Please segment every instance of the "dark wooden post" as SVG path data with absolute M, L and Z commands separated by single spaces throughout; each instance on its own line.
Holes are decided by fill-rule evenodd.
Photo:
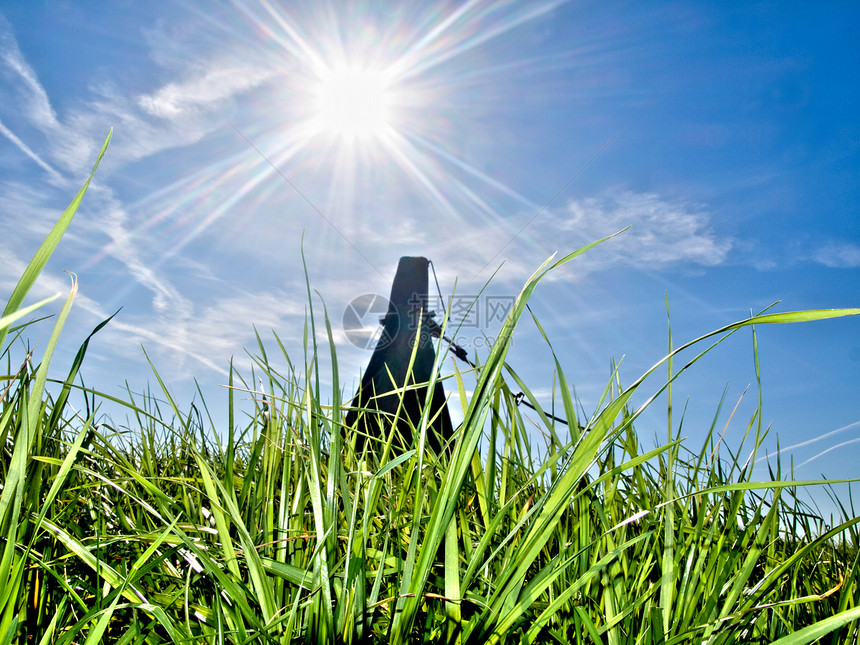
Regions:
M 364 435 L 385 441 L 391 429 L 402 396 L 404 405 L 400 410 L 393 447 L 396 453 L 417 445 L 417 432 L 427 393 L 426 383 L 430 380 L 435 357 L 432 334 L 436 324 L 431 322 L 432 312 L 428 311 L 428 259 L 421 257 L 401 257 L 392 287 L 388 313 L 382 321 L 383 330 L 363 377 L 353 406 L 366 410 L 350 410 L 346 418 L 346 428 L 356 427 L 356 446 L 359 451 L 366 440 Z M 432 395 L 427 444 L 438 454 L 453 432 L 442 385 L 437 381 Z M 416 341 L 418 345 L 415 358 L 410 374 L 409 364 Z M 402 393 L 402 387 L 411 385 L 419 386 Z M 381 449 L 382 443 L 373 442 L 371 447 Z

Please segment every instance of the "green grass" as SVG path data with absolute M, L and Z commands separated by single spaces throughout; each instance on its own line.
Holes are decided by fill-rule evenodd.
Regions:
M 507 383 L 516 383 L 531 403 L 541 407 L 505 360 L 506 347 L 531 294 L 544 274 L 594 245 L 540 268 L 525 286 L 489 355 L 474 377 L 456 373 L 445 384 L 460 391 L 464 419 L 449 455 L 424 450 L 427 418 L 416 429 L 416 449 L 393 458 L 381 448 L 356 454 L 349 427 L 340 438 L 347 400 L 321 401 L 320 381 L 340 382 L 328 316 L 310 297 L 304 356 L 293 362 L 278 340 L 281 355 L 270 361 L 261 341 L 252 375 L 230 370 L 226 419 L 212 419 L 203 400 L 186 408 L 173 400 L 155 373 L 160 390 L 118 399 L 88 390 L 78 378 L 89 337 L 64 379 L 48 378 L 51 356 L 76 292 L 74 283 L 41 360 L 28 353 L 25 334 L 44 320 L 12 327 L 33 309 L 19 309 L 82 199 L 84 187 L 30 264 L 0 319 L 0 350 L 8 371 L 0 380 L 0 643 L 438 643 L 739 643 L 855 643 L 860 633 L 858 516 L 850 502 L 841 502 L 842 523 L 833 527 L 799 500 L 799 489 L 814 482 L 791 482 L 777 459 L 767 481 L 752 481 L 751 465 L 766 436 L 758 412 L 741 429 L 743 443 L 729 447 L 715 435 L 716 418 L 701 447 L 680 441 L 683 419 L 673 426 L 664 446 L 643 451 L 633 427 L 639 414 L 661 393 L 672 401 L 672 384 L 686 370 L 673 371 L 672 356 L 692 346 L 703 348 L 690 363 L 701 360 L 714 345 L 741 328 L 857 314 L 857 309 L 755 315 L 671 351 L 667 358 L 627 388 L 615 371 L 595 413 L 567 438 L 540 409 L 526 421 Z M 555 376 L 567 419 L 578 419 L 562 365 L 555 361 Z M 664 384 L 635 410 L 632 395 L 643 395 L 645 376 L 664 374 Z M 125 407 L 127 419 L 121 427 L 99 411 L 108 402 Z M 71 395 L 87 401 L 84 414 L 74 412 L 66 402 Z M 328 347 L 316 345 L 317 329 L 328 331 Z M 468 397 L 464 378 L 478 381 Z

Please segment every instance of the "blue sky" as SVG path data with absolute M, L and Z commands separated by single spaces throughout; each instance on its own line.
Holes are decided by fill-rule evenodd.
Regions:
M 626 384 L 666 354 L 666 293 L 676 345 L 780 301 L 778 311 L 860 306 L 860 95 L 857 3 L 593 2 L 468 3 L 182 2 L 1 2 L 0 7 L 0 290 L 8 294 L 41 239 L 80 186 L 111 126 L 114 139 L 77 217 L 32 298 L 69 290 L 65 269 L 77 274 L 81 288 L 54 374 L 62 374 L 88 330 L 119 308 L 123 311 L 94 339 L 83 374 L 88 384 L 117 395 L 126 381 L 137 392 L 153 381 L 141 344 L 180 401 L 191 401 L 196 377 L 211 407 L 218 409 L 229 358 L 246 371 L 256 327 L 271 348 L 274 328 L 299 362 L 307 301 L 301 255 L 303 248 L 310 279 L 332 316 L 345 392 L 351 394 L 370 353 L 349 343 L 340 320 L 350 300 L 364 293 L 388 294 L 399 256 L 422 255 L 432 259 L 444 294 L 475 295 L 498 268 L 487 295 L 513 296 L 543 260 L 629 226 L 625 232 L 548 277 L 531 303 L 586 411 L 592 412 L 617 358 Z M 759 327 L 765 424 L 773 426 L 767 448 L 795 465 L 797 478 L 856 477 L 860 443 L 860 321 L 851 318 L 789 327 Z M 756 401 L 751 335 L 747 329 L 731 338 L 677 382 L 676 411 L 689 400 L 683 433 L 696 451 L 727 387 L 720 431 L 737 400 L 742 400 L 724 440 L 737 447 Z M 338 68 L 378 73 L 386 84 L 387 122 L 375 135 L 353 135 L 319 121 L 321 80 Z M 531 320 L 515 336 L 509 362 L 548 403 L 552 386 L 553 357 Z M 481 318 L 458 337 L 471 354 L 484 355 L 499 323 Z M 638 425 L 643 438 L 665 437 L 665 421 L 655 412 Z M 49 327 L 32 341 L 45 345 Z

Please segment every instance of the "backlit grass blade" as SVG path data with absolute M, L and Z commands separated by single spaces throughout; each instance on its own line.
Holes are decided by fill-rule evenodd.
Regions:
M 69 226 L 106 151 L 112 135 L 112 128 L 106 138 L 94 165 L 85 183 L 49 233 L 22 274 L 3 311 L 2 317 L 4 318 L 18 310 Z M 2 347 L 8 328 L 0 325 L 0 347 Z
M 34 304 L 18 310 L 13 313 L 0 317 L 0 333 L 6 333 L 8 329 L 13 323 L 58 298 L 61 294 L 57 294 Z M 2 343 L 2 339 L 0 339 L 0 343 Z

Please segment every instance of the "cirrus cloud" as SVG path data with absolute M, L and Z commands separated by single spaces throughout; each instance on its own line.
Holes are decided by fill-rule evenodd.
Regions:
M 638 193 L 627 190 L 569 202 L 567 209 L 555 218 L 553 225 L 558 234 L 570 235 L 584 241 L 589 241 L 609 235 L 626 227 L 630 228 L 600 250 L 601 263 L 624 263 L 636 266 L 668 265 L 674 263 L 692 263 L 713 267 L 724 262 L 732 245 L 731 239 L 722 239 L 711 229 L 709 214 L 698 206 L 665 199 L 654 193 Z
M 830 268 L 855 268 L 860 267 L 860 245 L 849 243 L 837 243 L 833 242 L 824 246 L 814 253 L 812 257 L 814 261 Z

